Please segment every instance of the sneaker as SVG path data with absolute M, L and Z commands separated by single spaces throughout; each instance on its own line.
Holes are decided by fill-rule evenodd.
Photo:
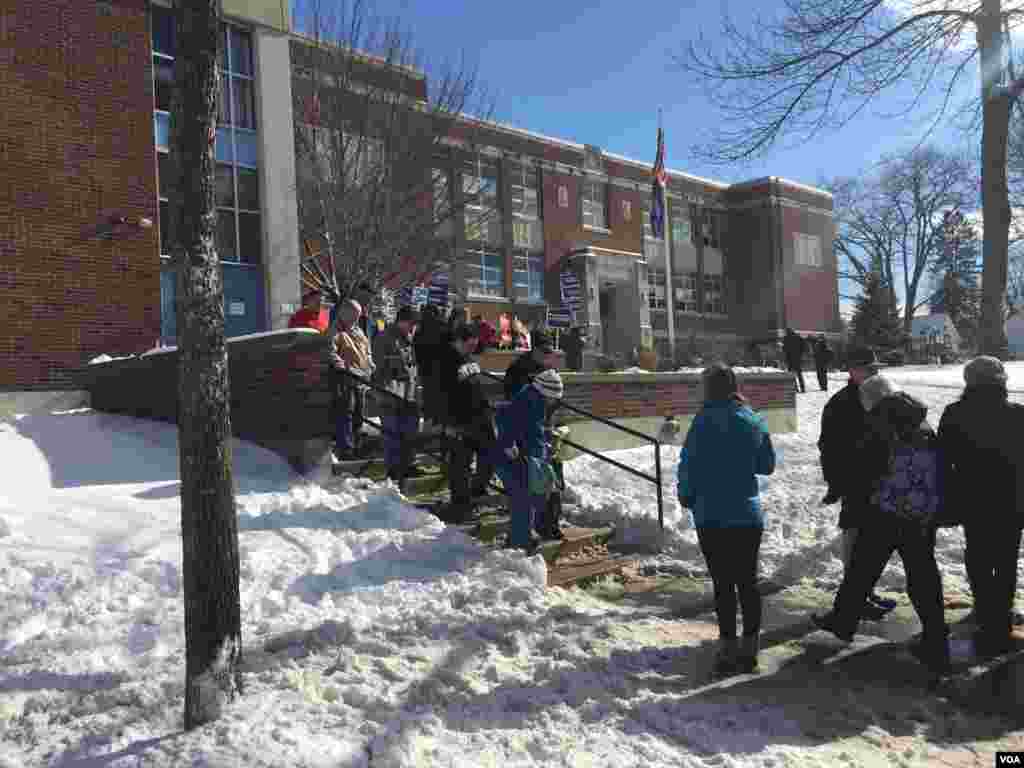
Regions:
M 728 677 L 734 675 L 737 670 L 736 665 L 737 655 L 739 651 L 738 642 L 737 638 L 733 637 L 731 638 L 721 638 L 719 642 L 719 646 L 712 671 L 713 676 L 718 677 Z
M 845 642 L 852 642 L 855 632 L 852 630 L 848 630 L 840 626 L 834 611 L 828 613 L 823 615 L 812 614 L 811 619 L 812 623 L 819 629 L 831 633 L 839 639 Z
M 877 593 L 873 593 L 868 597 L 868 601 L 875 606 L 887 612 L 892 611 L 897 605 L 897 601 L 881 597 Z

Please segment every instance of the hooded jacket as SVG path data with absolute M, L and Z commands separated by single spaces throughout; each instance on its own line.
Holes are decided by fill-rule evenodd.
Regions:
M 493 412 L 482 386 L 479 365 L 469 357 L 459 352 L 451 342 L 440 346 L 439 363 L 439 381 L 441 396 L 445 410 L 446 423 L 483 436 L 489 432 L 493 438 Z
M 707 402 L 692 422 L 680 455 L 678 470 L 678 495 L 681 503 L 692 510 L 695 524 L 699 528 L 763 527 L 764 519 L 759 500 L 759 490 L 756 475 L 771 475 L 774 471 L 776 457 L 768 429 L 763 419 L 744 404 L 734 399 Z
M 497 411 L 496 422 L 498 430 L 498 447 L 503 450 L 515 445 L 523 456 L 527 456 L 547 461 L 547 445 L 544 432 L 545 402 L 543 395 L 533 386 L 524 386 L 508 403 Z

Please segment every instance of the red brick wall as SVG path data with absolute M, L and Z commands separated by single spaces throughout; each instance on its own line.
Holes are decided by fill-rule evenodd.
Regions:
M 159 335 L 159 264 L 157 243 L 155 158 L 152 119 L 151 59 L 145 0 L 86 2 L 79 0 L 36 0 L 5 4 L 0 11 L 0 215 L 0 330 L 0 389 L 59 388 L 71 386 L 69 371 L 96 354 L 140 351 L 152 345 Z M 115 215 L 154 221 L 150 230 L 125 227 L 108 239 L 96 237 L 97 226 Z
M 782 206 L 782 240 L 785 275 L 784 280 L 785 324 L 799 331 L 830 332 L 837 330 L 837 276 L 835 258 L 832 247 L 834 225 L 832 219 L 822 213 Z M 794 234 L 799 232 L 820 237 L 823 268 L 795 265 Z

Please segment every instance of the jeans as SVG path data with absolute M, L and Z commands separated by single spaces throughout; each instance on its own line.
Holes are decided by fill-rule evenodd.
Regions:
M 388 473 L 403 478 L 412 464 L 415 454 L 415 440 L 419 427 L 419 414 L 412 404 L 404 408 L 393 408 L 383 411 L 381 417 L 383 432 L 384 458 Z
M 529 545 L 532 531 L 544 512 L 545 496 L 530 494 L 528 489 L 527 470 L 526 462 L 520 459 L 505 461 L 498 465 L 497 471 L 509 497 L 510 519 L 510 546 L 524 548 Z
M 997 637 L 1004 638 L 1009 635 L 1012 625 L 1012 613 L 1016 589 L 1018 558 L 1022 532 L 1020 526 L 1011 524 L 969 523 L 965 525 L 966 550 L 965 554 L 966 568 L 973 595 L 976 619 L 979 631 Z
M 806 392 L 806 386 L 801 363 L 788 362 L 788 369 L 795 375 L 800 392 Z
M 827 391 L 828 385 L 827 368 L 823 367 L 817 367 L 816 372 L 819 385 L 821 391 Z
M 335 403 L 335 441 L 336 449 L 340 451 L 353 451 L 356 447 L 357 437 L 361 432 L 363 424 L 364 402 L 365 394 L 357 387 L 343 384 L 338 387 Z
M 845 630 L 856 631 L 863 607 L 894 551 L 899 553 L 906 573 L 908 594 L 922 624 L 926 639 L 937 641 L 946 637 L 942 581 L 934 556 L 935 540 L 935 528 L 922 526 L 918 523 L 892 520 L 876 523 L 860 529 L 853 544 L 852 557 L 834 602 L 834 609 L 838 625 Z
M 762 612 L 761 596 L 757 589 L 758 557 L 763 531 L 760 527 L 714 528 L 697 528 L 699 543 L 713 581 L 715 606 L 720 636 L 724 638 L 735 638 L 737 634 L 737 593 L 743 617 L 743 636 L 755 636 L 760 631 Z

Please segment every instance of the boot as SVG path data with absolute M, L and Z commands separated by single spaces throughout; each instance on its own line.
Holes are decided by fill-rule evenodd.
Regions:
M 758 670 L 759 634 L 744 635 L 741 640 L 740 647 L 736 662 L 737 671 L 743 674 L 756 672 Z
M 739 651 L 738 641 L 736 637 L 721 637 L 719 643 L 719 647 L 717 652 L 713 669 L 713 674 L 717 677 L 726 677 L 736 673 L 736 662 Z
M 948 638 L 948 628 L 944 631 L 936 631 L 931 634 L 923 633 L 913 638 L 908 646 L 909 652 L 922 664 L 926 667 L 933 680 L 948 676 L 952 671 Z

